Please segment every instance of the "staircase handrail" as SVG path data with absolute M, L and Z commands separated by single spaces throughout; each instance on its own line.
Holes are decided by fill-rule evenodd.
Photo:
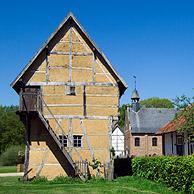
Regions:
M 81 161 L 83 160 L 80 154 L 77 149 L 73 146 L 73 143 L 69 137 L 68 139 L 68 134 L 67 136 L 62 127 L 52 112 L 48 106 L 45 101 L 42 97 L 43 96 L 39 96 L 42 101 L 44 105 L 47 109 L 51 115 L 53 119 L 54 119 L 58 126 L 61 130 L 62 132 L 66 137 L 72 146 L 73 150 L 74 149 L 78 156 Z M 64 147 L 63 149 L 65 149 Z

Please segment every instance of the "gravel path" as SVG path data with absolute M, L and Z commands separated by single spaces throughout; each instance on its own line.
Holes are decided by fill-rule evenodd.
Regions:
M 23 176 L 24 173 L 22 172 L 18 172 L 20 173 L 0 173 L 0 177 L 8 177 L 19 176 Z

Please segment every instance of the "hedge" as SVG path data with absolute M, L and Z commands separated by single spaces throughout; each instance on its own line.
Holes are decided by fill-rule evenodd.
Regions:
M 132 159 L 132 165 L 133 175 L 146 178 L 152 180 L 165 183 L 168 187 L 172 188 L 177 191 L 181 191 L 185 192 L 194 193 L 194 155 L 190 156 L 159 156 L 147 157 L 149 156 L 141 157 L 137 157 Z
M 0 166 L 9 166 L 16 165 L 18 163 L 23 163 L 24 161 L 24 145 L 13 145 L 11 146 L 4 151 L 6 152 L 3 152 L 0 156 Z M 19 151 L 21 155 L 20 156 L 18 155 Z

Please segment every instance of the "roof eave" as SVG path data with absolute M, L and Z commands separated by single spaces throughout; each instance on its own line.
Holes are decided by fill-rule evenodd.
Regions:
M 51 35 L 48 39 L 39 50 L 32 58 L 29 62 L 22 70 L 15 79 L 10 85 L 11 87 L 17 91 L 17 87 L 15 86 L 16 84 L 23 75 L 31 65 L 34 61 L 39 55 L 46 47 L 48 44 L 57 33 L 58 31 L 67 21 L 68 20 L 69 20 L 71 16 L 72 18 L 72 13 L 70 12 L 63 20 L 61 24 L 58 27 Z

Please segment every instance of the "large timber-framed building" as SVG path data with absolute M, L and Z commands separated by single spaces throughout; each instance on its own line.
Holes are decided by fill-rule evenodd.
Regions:
M 103 53 L 94 44 L 71 12 L 59 26 L 44 45 L 11 84 L 12 88 L 20 95 L 20 109 L 18 113 L 26 128 L 25 174 L 30 178 L 37 176 L 45 176 L 49 178 L 53 178 L 60 175 L 79 176 L 83 176 L 81 167 L 76 165 L 76 161 L 82 161 L 86 159 L 90 162 L 94 157 L 105 164 L 110 162 L 111 134 L 114 123 L 118 120 L 118 115 L 119 99 L 128 86 L 116 72 Z

